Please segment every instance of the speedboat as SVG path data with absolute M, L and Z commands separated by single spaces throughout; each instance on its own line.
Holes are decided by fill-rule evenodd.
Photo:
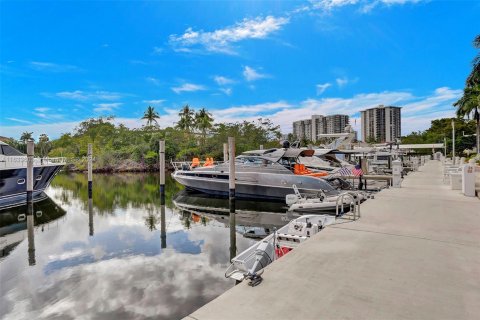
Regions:
M 336 214 L 341 215 L 350 211 L 351 207 L 354 207 L 358 205 L 369 197 L 366 193 L 359 191 L 346 191 L 334 196 L 329 196 L 323 195 L 319 197 L 309 198 L 302 195 L 295 186 L 293 186 L 294 194 L 290 194 L 286 196 L 286 204 L 290 206 L 287 212 L 301 214 Z
M 258 150 L 246 152 L 236 157 L 235 162 L 235 196 L 239 198 L 264 199 L 284 201 L 286 195 L 290 193 L 293 184 L 297 185 L 301 193 L 319 197 L 321 192 L 330 195 L 336 195 L 339 191 L 323 178 L 328 176 L 327 172 L 309 170 L 298 161 L 298 157 L 312 157 L 315 151 L 293 148 L 282 148 L 280 149 Z M 202 166 L 197 160 L 191 163 L 181 162 L 171 162 L 175 168 L 173 178 L 187 188 L 214 195 L 227 196 L 229 191 L 229 164 L 225 162 L 217 164 L 209 161 Z
M 26 190 L 27 166 L 27 156 L 4 142 L 0 141 L 0 209 L 17 206 L 25 204 L 27 199 Z M 42 193 L 50 184 L 54 177 L 65 164 L 65 158 L 35 158 L 33 172 L 34 181 L 33 188 L 33 200 L 38 201 L 43 200 Z
M 250 285 L 255 286 L 261 281 L 261 276 L 263 269 L 277 259 L 281 257 L 304 242 L 327 226 L 335 222 L 335 217 L 328 215 L 305 215 L 291 221 L 277 231 L 271 234 L 231 259 L 231 264 L 227 269 L 225 273 L 225 277 L 234 279 L 241 282 L 245 279 L 250 279 Z

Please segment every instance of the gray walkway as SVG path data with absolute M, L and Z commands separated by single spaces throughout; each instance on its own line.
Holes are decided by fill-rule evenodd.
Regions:
M 252 288 L 243 283 L 233 288 L 195 312 L 185 319 L 422 319 L 480 319 L 480 202 L 478 198 L 467 198 L 443 184 L 440 163 L 432 160 L 421 168 L 421 172 L 410 173 L 403 183 L 403 188 L 385 190 L 362 205 L 362 218 L 358 221 L 339 224 L 328 228 L 267 268 L 264 274 L 264 280 L 259 286 Z

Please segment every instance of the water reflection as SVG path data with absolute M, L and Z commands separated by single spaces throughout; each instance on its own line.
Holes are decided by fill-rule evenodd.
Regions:
M 160 234 L 161 240 L 161 248 L 164 249 L 165 249 L 167 245 L 166 242 L 166 222 L 165 209 L 165 205 L 161 205 L 160 212 L 161 210 L 161 215 L 160 219 L 161 225 L 161 230 Z
M 31 266 L 35 265 L 36 261 L 35 256 L 35 250 L 34 229 L 34 219 L 33 214 L 29 213 L 27 216 L 27 223 L 28 243 L 28 257 L 29 265 Z
M 241 236 L 245 227 L 272 228 L 286 223 L 285 208 L 277 205 L 257 203 L 253 211 L 247 208 L 251 205 L 237 200 L 237 214 L 233 217 L 228 216 L 228 200 L 209 198 L 186 193 L 169 176 L 166 180 L 166 205 L 161 205 L 158 193 L 158 174 L 95 175 L 94 180 L 93 199 L 88 200 L 87 176 L 80 174 L 62 174 L 57 176 L 47 192 L 50 197 L 46 201 L 35 204 L 35 214 L 22 218 L 26 208 L 0 212 L 0 239 L 9 249 L 2 248 L 0 263 L 0 279 L 2 286 L 0 293 L 0 317 L 5 319 L 88 318 L 140 318 L 176 319 L 184 317 L 234 285 L 232 281 L 223 277 L 231 255 L 250 246 L 254 240 Z
M 88 205 L 89 223 L 89 235 L 92 236 L 94 235 L 94 230 L 93 213 L 93 200 L 94 199 L 90 198 L 88 200 Z

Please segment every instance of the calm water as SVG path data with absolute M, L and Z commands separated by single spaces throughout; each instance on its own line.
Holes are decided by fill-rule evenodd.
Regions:
M 230 256 L 245 249 L 255 241 L 241 235 L 250 228 L 270 228 L 282 226 L 291 218 L 284 215 L 285 209 L 282 204 L 237 202 L 236 225 L 230 225 L 226 200 L 210 198 L 187 193 L 171 179 L 167 179 L 167 207 L 160 206 L 158 194 L 158 175 L 147 174 L 94 175 L 93 203 L 88 202 L 86 176 L 81 174 L 58 175 L 47 192 L 49 198 L 34 205 L 34 217 L 24 215 L 27 209 L 23 208 L 0 211 L 0 309 L 1 319 L 160 319 L 176 319 L 184 317 L 233 286 L 233 281 L 224 278 L 224 271 L 228 265 Z

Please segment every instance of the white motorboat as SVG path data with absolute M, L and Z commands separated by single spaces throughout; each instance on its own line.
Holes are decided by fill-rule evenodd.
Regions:
M 4 209 L 12 207 L 24 205 L 27 200 L 26 184 L 27 172 L 27 156 L 4 142 L 0 141 L 0 209 Z M 35 158 L 33 161 L 34 166 L 33 171 L 34 180 L 33 185 L 33 201 L 35 202 L 43 200 L 42 193 L 48 187 L 55 176 L 65 164 L 65 158 L 50 158 Z
M 286 203 L 289 207 L 288 212 L 302 214 L 337 214 L 341 215 L 349 211 L 351 207 L 358 205 L 369 197 L 367 194 L 359 191 L 356 192 L 350 191 L 345 192 L 338 195 L 330 196 L 323 194 L 320 197 L 308 198 L 302 195 L 294 184 L 293 188 L 294 194 L 286 195 Z
M 251 279 L 250 285 L 254 286 L 260 283 L 261 279 L 260 275 L 263 273 L 263 269 L 275 260 L 281 257 L 308 239 L 322 230 L 326 226 L 335 222 L 335 217 L 328 215 L 305 215 L 291 221 L 286 225 L 250 247 L 233 258 L 230 265 L 225 272 L 225 277 L 234 279 L 240 281 L 247 279 Z

